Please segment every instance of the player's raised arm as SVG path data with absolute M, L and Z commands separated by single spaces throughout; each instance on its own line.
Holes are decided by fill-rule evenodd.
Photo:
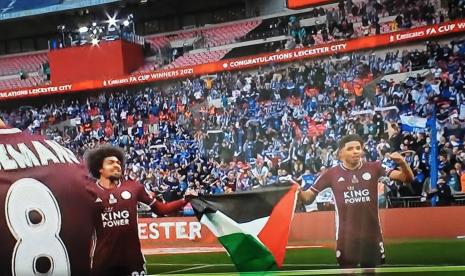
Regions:
M 400 169 L 398 170 L 393 170 L 389 175 L 390 179 L 408 183 L 413 182 L 414 178 L 414 176 L 413 172 L 408 164 L 400 153 L 396 152 L 389 154 L 389 157 L 398 165 Z
M 150 198 L 143 187 L 141 185 L 140 193 L 138 201 L 142 202 L 148 205 L 154 213 L 160 216 L 163 216 L 171 214 L 179 210 L 187 204 L 187 201 L 184 199 L 180 199 L 172 202 L 164 203 L 154 198 Z M 185 192 L 185 196 L 197 196 L 196 192 L 189 190 Z
M 165 203 L 157 200 L 156 199 L 152 205 L 150 205 L 152 211 L 158 215 L 163 216 L 171 214 L 179 210 L 184 206 L 185 206 L 187 202 L 183 199 L 182 199 L 171 202 Z

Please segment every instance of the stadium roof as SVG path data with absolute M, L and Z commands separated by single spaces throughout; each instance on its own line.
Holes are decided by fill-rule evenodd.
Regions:
M 68 10 L 76 9 L 93 6 L 101 5 L 121 1 L 119 0 L 49 0 L 33 1 L 34 5 L 30 5 L 32 1 L 28 0 L 0 0 L 0 21 L 22 17 L 32 16 L 41 14 L 57 12 Z

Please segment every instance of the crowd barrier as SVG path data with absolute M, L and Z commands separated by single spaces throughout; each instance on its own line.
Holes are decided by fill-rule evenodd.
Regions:
M 381 209 L 379 215 L 385 240 L 408 239 L 455 239 L 460 236 L 465 236 L 465 206 L 455 206 L 453 207 L 433 207 Z M 167 218 L 139 218 L 139 235 L 143 250 L 162 248 L 201 247 L 220 246 L 213 234 L 194 217 L 171 217 Z M 335 241 L 335 211 L 322 211 L 309 213 L 296 213 L 292 222 L 289 240 L 289 244 L 296 244 L 317 245 L 323 242 Z

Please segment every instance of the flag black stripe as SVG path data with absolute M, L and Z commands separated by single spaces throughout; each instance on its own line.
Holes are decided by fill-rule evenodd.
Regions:
M 265 217 L 270 215 L 274 207 L 278 202 L 289 190 L 291 186 L 285 185 L 287 186 L 270 186 L 248 192 L 237 193 L 221 195 L 214 195 L 200 196 L 191 200 L 191 203 L 199 220 L 204 213 L 213 213 L 219 210 L 238 223 L 244 223 L 252 221 L 259 218 Z

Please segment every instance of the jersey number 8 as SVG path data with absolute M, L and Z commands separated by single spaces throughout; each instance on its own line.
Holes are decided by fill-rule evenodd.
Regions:
M 38 180 L 30 178 L 24 178 L 14 182 L 10 187 L 5 202 L 5 213 L 7 223 L 12 234 L 17 240 L 12 256 L 12 275 L 20 276 L 25 275 L 70 275 L 70 263 L 67 251 L 65 246 L 59 235 L 61 227 L 61 213 L 56 199 L 48 187 Z

